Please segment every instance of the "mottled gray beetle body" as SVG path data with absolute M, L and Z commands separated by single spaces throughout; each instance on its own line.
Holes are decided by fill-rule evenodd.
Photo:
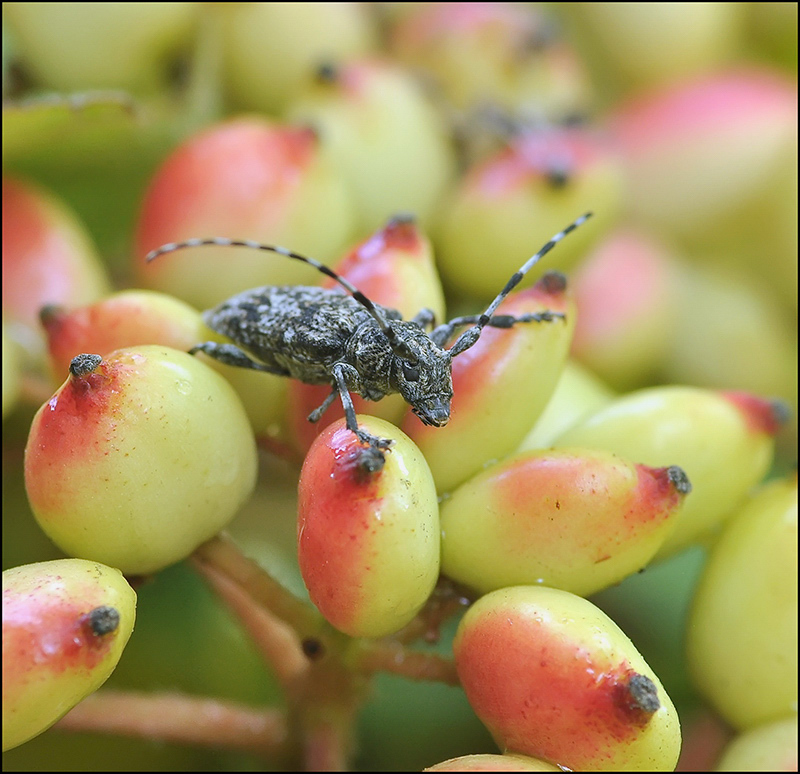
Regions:
M 452 395 L 451 362 L 447 353 L 437 346 L 419 322 L 403 320 L 399 311 L 372 303 L 391 325 L 394 333 L 407 347 L 411 361 L 426 363 L 426 369 L 412 369 L 408 359 L 396 355 L 387 336 L 378 326 L 372 313 L 352 297 L 337 290 L 300 286 L 269 286 L 244 291 L 203 314 L 204 321 L 212 330 L 226 336 L 275 374 L 291 377 L 310 384 L 331 384 L 335 366 L 341 366 L 347 389 L 373 402 L 398 391 L 425 423 L 439 425 L 447 422 Z
M 511 277 L 483 314 L 456 318 L 429 331 L 434 316 L 430 310 L 421 310 L 414 319 L 405 321 L 398 311 L 374 303 L 344 278 L 323 264 L 281 247 L 219 237 L 166 244 L 148 254 L 147 262 L 167 252 L 204 245 L 237 246 L 276 253 L 311 265 L 334 280 L 352 295 L 317 287 L 297 286 L 268 286 L 244 291 L 203 314 L 209 328 L 227 337 L 233 343 L 205 342 L 192 347 L 191 353 L 201 351 L 225 364 L 296 378 L 306 384 L 330 384 L 331 394 L 308 418 L 315 423 L 339 394 L 345 411 L 347 427 L 375 453 L 365 456 L 364 466 L 374 471 L 382 465 L 381 449 L 388 448 L 392 442 L 372 436 L 358 427 L 350 392 L 374 401 L 399 392 L 423 423 L 440 427 L 449 422 L 452 393 L 452 360 L 475 344 L 486 326 L 508 328 L 518 323 L 554 321 L 564 316 L 548 311 L 518 316 L 494 315 L 499 305 L 548 251 L 591 216 L 588 212 L 552 238 Z M 458 327 L 471 326 L 461 333 L 449 349 L 445 349 Z
M 333 364 L 343 359 L 354 332 L 366 324 L 375 328 L 371 315 L 350 296 L 316 287 L 268 286 L 246 291 L 228 299 L 214 308 L 203 313 L 203 319 L 212 330 L 226 336 L 260 361 L 285 375 L 311 384 L 330 383 Z

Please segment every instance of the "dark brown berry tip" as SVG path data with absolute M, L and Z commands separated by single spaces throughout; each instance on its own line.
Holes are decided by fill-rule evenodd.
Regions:
M 420 236 L 417 226 L 416 216 L 411 213 L 401 213 L 395 215 L 387 221 L 387 223 L 383 230 L 383 237 L 387 247 L 394 247 L 400 249 L 411 250 L 418 249 L 421 243 Z
M 312 143 L 319 143 L 322 133 L 319 126 L 311 122 L 305 122 L 296 126 L 299 138 L 304 136 Z
M 317 66 L 315 74 L 316 80 L 320 83 L 326 84 L 335 83 L 339 77 L 339 68 L 332 62 L 324 62 Z
M 59 322 L 66 314 L 66 309 L 64 306 L 55 304 L 48 304 L 41 307 L 39 311 L 39 320 L 45 328 L 49 328 L 54 324 Z
M 354 455 L 353 466 L 359 479 L 363 480 L 372 476 L 380 472 L 383 468 L 385 464 L 385 454 L 383 450 L 373 445 L 365 446 L 361 446 L 357 447 Z
M 628 682 L 627 687 L 627 691 L 629 699 L 629 707 L 650 714 L 655 713 L 661 706 L 659 701 L 657 688 L 654 682 L 650 678 L 645 675 L 634 673 Z
M 739 408 L 752 431 L 766 433 L 773 436 L 789 421 L 792 415 L 791 407 L 783 400 L 776 398 L 766 398 L 744 391 L 721 391 L 724 397 Z
M 566 128 L 583 127 L 587 125 L 590 121 L 590 117 L 588 113 L 584 112 L 575 111 L 564 114 L 558 121 L 558 125 Z
M 545 170 L 545 179 L 550 187 L 557 190 L 565 188 L 571 180 L 571 169 L 565 164 L 560 164 L 554 163 Z
M 770 401 L 774 422 L 777 426 L 779 428 L 789 423 L 792 417 L 792 410 L 789 404 L 785 401 L 781 399 L 774 399 Z
M 417 216 L 411 212 L 400 212 L 391 216 L 387 222 L 387 227 L 399 225 L 416 225 L 417 221 Z
M 325 653 L 325 648 L 323 644 L 319 639 L 312 637 L 307 637 L 302 640 L 301 647 L 304 654 L 309 660 L 314 661 L 321 659 Z
M 685 471 L 680 466 L 671 466 L 667 468 L 667 475 L 676 490 L 683 495 L 688 495 L 692 490 L 692 485 Z
M 568 283 L 567 277 L 563 273 L 556 271 L 548 271 L 538 280 L 537 285 L 549 295 L 558 295 L 563 294 L 566 290 Z
M 524 49 L 532 53 L 539 53 L 551 46 L 561 42 L 563 36 L 559 25 L 556 20 L 548 19 L 543 19 L 536 22 L 532 28 L 525 31 L 522 38 L 522 45 Z
M 103 636 L 112 633 L 118 629 L 120 621 L 120 615 L 116 608 L 109 606 L 100 606 L 89 612 L 87 616 L 87 621 L 90 628 L 94 635 L 99 636 Z
M 73 377 L 80 378 L 94 371 L 101 362 L 102 356 L 95 354 L 80 354 L 72 359 L 69 368 L 70 373 Z

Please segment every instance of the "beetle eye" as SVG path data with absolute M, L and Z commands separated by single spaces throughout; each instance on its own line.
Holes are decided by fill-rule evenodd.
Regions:
M 402 362 L 402 368 L 405 379 L 409 381 L 417 381 L 419 378 L 419 373 L 418 369 L 411 366 L 405 362 Z

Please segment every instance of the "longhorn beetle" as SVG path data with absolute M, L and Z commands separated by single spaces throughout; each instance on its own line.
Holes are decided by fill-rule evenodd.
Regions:
M 412 320 L 403 320 L 399 311 L 374 303 L 344 278 L 325 265 L 284 248 L 251 241 L 222 238 L 200 238 L 162 245 L 145 256 L 148 263 L 160 255 L 181 249 L 207 245 L 244 247 L 271 252 L 306 263 L 330 277 L 350 293 L 310 286 L 266 286 L 245 291 L 204 312 L 203 319 L 211 329 L 228 337 L 233 343 L 204 342 L 192 347 L 190 354 L 202 352 L 225 364 L 291 377 L 310 384 L 329 384 L 332 390 L 321 405 L 308 416 L 309 421 L 317 422 L 339 394 L 344 408 L 347 428 L 373 450 L 364 464 L 373 471 L 383 465 L 382 449 L 388 448 L 392 441 L 374 436 L 358 427 L 350 392 L 374 401 L 399 391 L 414 413 L 427 425 L 442 427 L 449 421 L 452 394 L 451 361 L 476 343 L 484 327 L 509 328 L 518 323 L 547 322 L 563 318 L 563 314 L 546 311 L 515 316 L 494 314 L 499 305 L 539 260 L 567 235 L 592 216 L 587 212 L 553 237 L 515 273 L 481 315 L 457 317 L 435 328 L 432 310 L 422 309 Z M 444 348 L 458 327 L 471 326 L 461 333 L 449 349 Z

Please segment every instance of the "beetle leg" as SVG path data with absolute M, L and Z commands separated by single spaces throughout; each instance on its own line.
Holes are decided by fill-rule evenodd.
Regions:
M 307 418 L 309 422 L 316 423 L 328 409 L 339 393 L 335 387 L 326 398 L 322 404 L 309 414 Z
M 510 328 L 517 323 L 540 322 L 547 322 L 564 318 L 564 314 L 547 311 L 537 313 L 530 313 L 517 316 L 507 315 L 493 315 L 486 324 L 487 327 L 504 328 Z M 441 348 L 451 338 L 456 328 L 465 325 L 474 325 L 480 320 L 480 315 L 471 315 L 456 318 L 437 327 L 431 334 L 432 340 Z
M 414 317 L 411 321 L 416 323 L 424 329 L 435 324 L 435 313 L 429 308 L 422 308 Z
M 337 388 L 344 408 L 347 428 L 353 432 L 361 442 L 378 449 L 387 449 L 393 444 L 393 440 L 379 438 L 358 427 L 355 410 L 345 377 L 346 370 L 352 367 L 338 362 L 332 369 Z
M 198 352 L 202 352 L 223 364 L 241 368 L 246 368 L 265 372 L 280 376 L 290 376 L 289 372 L 283 369 L 262 364 L 251 359 L 245 352 L 234 345 L 214 342 L 204 342 L 193 347 L 189 350 L 189 354 L 194 354 Z

